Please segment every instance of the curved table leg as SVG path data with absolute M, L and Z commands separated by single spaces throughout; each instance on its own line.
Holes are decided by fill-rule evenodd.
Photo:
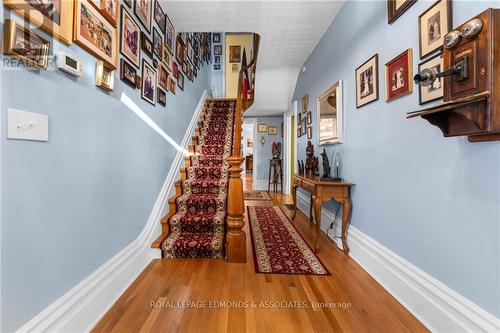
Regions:
M 310 223 L 313 223 L 314 222 L 313 211 L 314 201 L 314 197 L 312 193 L 310 196 L 310 208 L 309 217 Z
M 297 202 L 296 198 L 297 188 L 298 186 L 294 183 L 292 186 L 292 191 L 293 207 L 293 211 L 292 220 L 294 220 L 296 216 L 297 206 Z
M 349 252 L 349 248 L 347 244 L 347 231 L 350 221 L 352 210 L 352 203 L 351 199 L 347 198 L 342 203 L 343 214 L 342 215 L 342 238 L 343 252 L 346 254 L 350 253 Z
M 322 199 L 319 197 L 315 197 L 314 200 L 314 211 L 316 223 L 316 242 L 315 249 L 316 253 L 319 252 L 320 242 L 321 222 L 321 211 Z

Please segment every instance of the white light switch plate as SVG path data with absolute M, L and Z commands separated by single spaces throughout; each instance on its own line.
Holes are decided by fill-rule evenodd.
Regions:
M 8 108 L 7 121 L 8 125 L 7 134 L 8 139 L 28 140 L 41 141 L 48 141 L 48 116 L 35 113 Z

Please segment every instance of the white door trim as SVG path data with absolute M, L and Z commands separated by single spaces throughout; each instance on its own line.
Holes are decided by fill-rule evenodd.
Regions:
M 297 155 L 297 139 L 294 141 L 295 143 L 294 147 L 291 146 L 291 140 L 288 139 L 290 134 L 294 135 L 293 131 L 295 130 L 291 128 L 291 119 L 294 115 L 296 121 L 297 117 L 298 101 L 293 101 L 290 106 L 288 110 L 284 112 L 284 132 L 283 136 L 284 150 L 284 184 L 283 189 L 285 194 L 291 194 L 291 189 L 290 185 L 291 181 L 291 153 L 293 148 L 295 158 Z
M 252 123 L 253 125 L 254 148 L 253 151 L 253 165 L 252 178 L 253 180 L 252 185 L 252 189 L 256 191 L 256 188 L 257 178 L 256 178 L 258 170 L 258 159 L 257 146 L 258 142 L 257 131 L 257 118 L 244 118 L 242 123 Z

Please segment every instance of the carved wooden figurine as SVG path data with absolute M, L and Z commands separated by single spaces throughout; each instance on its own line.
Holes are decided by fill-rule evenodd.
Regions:
M 331 177 L 331 168 L 329 164 L 329 160 L 325 149 L 322 150 L 324 151 L 320 154 L 322 158 L 322 162 L 323 172 L 322 179 L 330 179 Z
M 311 142 L 309 140 L 306 149 L 306 158 L 305 173 L 309 175 L 317 175 L 318 167 L 319 161 L 318 163 L 318 158 L 314 156 L 314 147 Z

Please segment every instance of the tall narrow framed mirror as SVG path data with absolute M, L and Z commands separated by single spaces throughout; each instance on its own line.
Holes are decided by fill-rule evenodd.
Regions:
M 325 144 L 333 144 L 342 143 L 343 137 L 343 121 L 342 88 L 342 81 L 339 80 L 322 94 L 322 95 L 317 98 L 317 123 L 319 143 L 320 145 Z

